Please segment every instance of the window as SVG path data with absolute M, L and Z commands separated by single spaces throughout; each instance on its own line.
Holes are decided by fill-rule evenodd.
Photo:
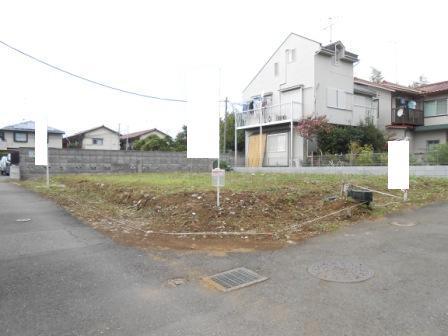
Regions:
M 294 49 L 286 49 L 285 51 L 286 59 L 287 63 L 291 63 L 295 62 L 296 58 L 296 50 Z
M 328 107 L 341 109 L 351 110 L 353 105 L 353 97 L 352 93 L 346 91 L 333 88 L 327 88 L 327 105 Z
M 0 131 L 0 140 L 5 141 L 5 136 L 3 131 Z
M 93 138 L 92 140 L 92 144 L 95 145 L 103 145 L 103 139 L 101 138 Z
M 286 152 L 287 150 L 287 133 L 279 133 L 277 134 L 268 134 L 267 143 L 267 150 L 269 153 L 278 152 Z
M 448 113 L 448 108 L 447 99 L 441 99 L 439 100 L 425 101 L 424 104 L 424 116 L 426 117 L 430 117 L 443 115 L 447 115 Z
M 274 63 L 274 75 L 276 78 L 279 74 L 279 63 L 277 62 L 278 63 Z
M 436 146 L 439 145 L 440 141 L 438 140 L 428 140 L 427 143 L 427 151 L 429 152 L 435 149 Z
M 28 134 L 25 132 L 14 132 L 14 142 L 20 142 L 24 143 L 28 142 Z

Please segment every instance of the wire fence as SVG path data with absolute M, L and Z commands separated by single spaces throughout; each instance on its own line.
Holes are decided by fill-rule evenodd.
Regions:
M 387 166 L 388 162 L 388 153 L 378 153 L 364 152 L 366 153 L 354 154 L 347 154 L 313 155 L 307 157 L 307 159 L 302 162 L 302 166 Z M 437 152 L 428 152 L 430 153 L 410 154 L 409 159 L 410 165 L 448 165 L 448 157 L 445 155 L 441 155 Z

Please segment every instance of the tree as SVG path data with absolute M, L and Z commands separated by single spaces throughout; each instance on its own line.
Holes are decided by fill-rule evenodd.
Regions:
M 325 129 L 319 130 L 317 134 L 318 146 L 323 153 L 334 154 L 349 153 L 353 142 L 360 146 L 370 145 L 375 152 L 384 152 L 386 149 L 386 140 L 383 133 L 377 129 L 371 120 L 367 118 L 365 122 L 360 123 L 358 127 L 352 126 L 335 126 L 329 129 Z
M 370 80 L 375 83 L 381 83 L 383 80 L 384 79 L 381 71 L 374 67 L 371 67 L 371 71 Z
M 326 116 L 321 116 L 319 117 L 308 117 L 302 120 L 298 123 L 297 130 L 300 135 L 304 138 L 308 140 L 312 140 L 320 131 L 328 132 L 332 129 L 332 125 L 328 123 Z
M 220 120 L 220 150 L 225 147 L 225 150 L 234 150 L 234 146 L 235 118 L 235 114 L 233 113 L 231 114 L 227 114 L 227 122 L 226 139 L 226 143 L 224 146 L 224 140 L 225 120 L 223 119 Z M 237 150 L 241 152 L 244 148 L 244 132 L 241 131 L 237 133 Z
M 187 126 L 185 125 L 182 126 L 182 131 L 181 131 L 176 135 L 173 146 L 174 151 L 186 151 L 187 149 Z
M 151 135 L 146 138 L 138 141 L 134 144 L 134 149 L 138 150 L 147 151 L 171 151 L 173 146 L 173 142 L 171 137 L 167 136 L 164 138 L 160 138 L 159 136 L 155 135 Z

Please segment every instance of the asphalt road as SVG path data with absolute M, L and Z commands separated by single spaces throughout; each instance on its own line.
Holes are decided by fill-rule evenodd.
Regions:
M 117 244 L 76 220 L 56 205 L 13 184 L 0 183 L 0 335 L 32 335 L 246 335 L 408 335 L 448 335 L 448 220 L 448 205 L 435 205 L 382 221 L 361 223 L 278 251 L 249 253 L 235 253 L 222 256 L 174 251 L 160 251 L 144 252 Z M 376 276 L 365 282 L 347 284 L 318 280 L 307 272 L 308 265 L 323 260 L 348 260 L 362 263 L 374 271 Z M 245 266 L 269 277 L 268 281 L 230 293 L 221 293 L 203 286 L 199 277 L 240 266 Z M 167 286 L 165 281 L 178 277 L 187 278 L 187 283 L 174 288 Z M 416 226 L 394 226 L 392 221 Z M 20 218 L 31 218 L 30 222 L 15 222 Z

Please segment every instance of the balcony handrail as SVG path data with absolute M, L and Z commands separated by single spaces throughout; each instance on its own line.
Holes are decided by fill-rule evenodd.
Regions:
M 242 111 L 236 112 L 236 114 L 240 114 L 257 111 L 258 110 L 262 110 L 264 109 L 277 107 L 282 106 L 289 106 L 293 104 L 297 104 L 302 105 L 302 103 L 301 102 L 297 102 L 293 101 L 293 102 L 277 104 L 268 105 L 260 107 L 259 108 Z

